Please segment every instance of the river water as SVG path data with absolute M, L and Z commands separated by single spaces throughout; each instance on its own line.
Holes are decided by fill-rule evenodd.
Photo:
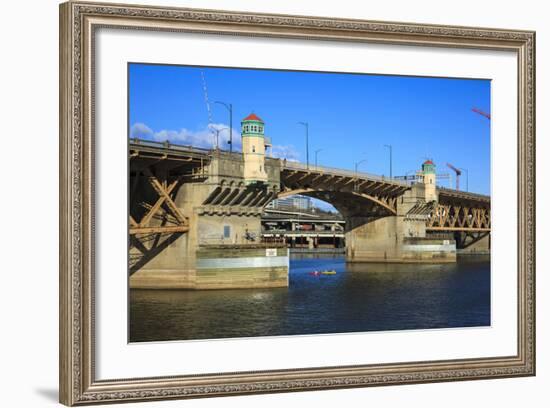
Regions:
M 130 319 L 129 342 L 225 338 L 396 330 L 490 326 L 490 258 L 462 257 L 455 264 L 347 264 L 342 256 L 322 258 L 295 258 L 290 260 L 289 288 L 202 291 L 130 290 Z M 336 269 L 336 275 L 311 276 L 310 271 Z

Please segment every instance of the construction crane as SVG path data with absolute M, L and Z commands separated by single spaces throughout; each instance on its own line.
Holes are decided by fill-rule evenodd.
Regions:
M 490 114 L 483 111 L 479 109 L 474 107 L 473 109 L 472 107 L 472 111 L 481 115 L 485 117 L 489 120 L 491 120 L 491 116 Z
M 454 171 L 456 175 L 456 190 L 459 190 L 460 185 L 459 180 L 460 180 L 460 176 L 462 173 L 462 171 L 451 164 L 450 163 L 446 163 L 447 167 L 448 167 Z

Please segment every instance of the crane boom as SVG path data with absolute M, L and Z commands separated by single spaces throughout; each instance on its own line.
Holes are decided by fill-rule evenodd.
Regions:
M 446 163 L 447 167 L 448 167 L 454 171 L 456 175 L 456 190 L 458 190 L 460 189 L 460 185 L 459 180 L 460 180 L 460 176 L 462 173 L 462 171 L 451 164 L 450 163 Z
M 479 109 L 474 107 L 473 109 L 472 107 L 472 111 L 481 115 L 485 117 L 489 120 L 491 120 L 491 116 L 490 114 L 483 111 Z

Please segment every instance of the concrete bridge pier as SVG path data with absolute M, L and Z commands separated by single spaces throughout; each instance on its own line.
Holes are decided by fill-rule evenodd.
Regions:
M 345 218 L 346 224 L 346 230 L 345 234 L 346 244 L 346 260 L 350 262 L 398 262 L 400 259 L 399 248 L 400 244 L 397 234 L 397 217 L 391 216 L 375 219 L 368 217 L 353 216 Z
M 165 238 L 174 240 L 158 254 L 153 254 L 141 268 L 130 275 L 130 288 L 161 289 L 184 289 L 195 288 L 197 283 L 196 264 L 196 252 L 198 245 L 199 230 L 201 223 L 199 213 L 196 209 L 213 188 L 205 184 L 195 183 L 184 183 L 174 196 L 174 202 L 180 212 L 187 217 L 189 229 L 185 234 Z M 147 242 L 147 236 L 137 238 Z
M 351 262 L 372 262 L 405 263 L 424 262 L 443 263 L 456 261 L 456 244 L 454 240 L 438 238 L 427 233 L 426 228 L 426 221 L 437 202 L 437 195 L 434 200 L 432 188 L 423 183 L 416 183 L 397 200 L 395 214 L 385 215 L 372 217 L 352 216 L 345 217 L 346 223 L 346 261 Z
M 261 243 L 261 216 L 264 204 L 276 195 L 279 182 L 276 161 L 267 162 L 263 171 L 269 176 L 268 182 L 255 182 L 247 184 L 242 180 L 243 160 L 234 156 L 220 155 L 211 159 L 208 165 L 207 179 L 186 182 L 174 193 L 170 203 L 186 218 L 187 232 L 179 234 L 167 234 L 154 236 L 138 235 L 135 239 L 132 251 L 139 252 L 138 248 L 146 249 L 156 240 L 166 242 L 160 251 L 148 254 L 136 271 L 130 270 L 130 287 L 149 289 L 210 289 L 284 287 L 288 286 L 288 250 L 284 244 Z M 151 220 L 157 227 L 165 221 L 157 218 Z M 158 173 L 159 180 L 169 180 L 169 175 Z M 155 202 L 154 198 L 144 201 Z

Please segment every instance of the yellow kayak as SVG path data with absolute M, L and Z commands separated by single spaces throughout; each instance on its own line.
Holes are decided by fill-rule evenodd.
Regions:
M 321 274 L 326 275 L 335 275 L 336 273 L 336 271 L 334 270 L 327 270 L 329 271 L 325 271 L 321 272 Z

